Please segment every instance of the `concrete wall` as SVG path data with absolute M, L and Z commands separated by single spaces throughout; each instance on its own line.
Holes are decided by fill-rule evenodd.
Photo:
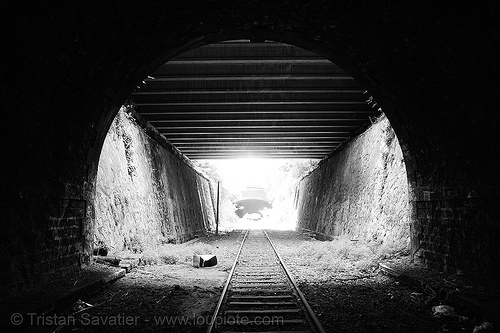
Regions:
M 143 247 L 156 242 L 181 242 L 191 238 L 196 234 L 212 227 L 214 223 L 214 214 L 209 181 L 197 173 L 182 160 L 146 134 L 145 130 L 139 126 L 129 110 L 122 108 L 114 120 L 105 140 L 99 164 L 96 187 L 95 210 L 94 245 L 104 245 L 112 251 L 119 251 L 125 249 L 139 250 Z
M 404 246 L 408 245 L 410 232 L 410 210 L 406 170 L 400 146 L 394 132 L 387 119 L 383 117 L 378 122 L 334 153 L 330 158 L 324 161 L 310 174 L 301 180 L 299 185 L 298 218 L 299 227 L 313 230 L 329 235 L 348 235 L 352 238 L 376 241 Z

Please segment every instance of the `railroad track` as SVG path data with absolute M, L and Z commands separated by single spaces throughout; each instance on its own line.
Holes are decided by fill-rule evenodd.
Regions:
M 303 295 L 298 288 L 267 234 L 265 230 L 247 230 L 216 308 L 212 317 L 207 333 L 218 332 L 289 332 L 300 333 L 310 332 L 323 333 L 324 331 Z

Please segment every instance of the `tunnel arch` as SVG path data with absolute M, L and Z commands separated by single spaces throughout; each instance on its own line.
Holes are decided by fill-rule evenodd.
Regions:
M 263 28 L 251 28 L 246 30 L 224 29 L 217 33 L 197 36 L 179 46 L 169 49 L 163 50 L 157 59 L 138 68 L 131 77 L 118 91 L 114 96 L 112 105 L 107 112 L 101 119 L 97 128 L 101 128 L 91 149 L 95 153 L 88 156 L 93 156 L 94 160 L 89 162 L 91 168 L 90 175 L 97 175 L 97 171 L 101 149 L 107 132 L 120 107 L 125 103 L 135 88 L 140 86 L 141 82 L 149 75 L 162 65 L 171 59 L 181 54 L 196 48 L 215 43 L 234 40 L 245 39 L 252 41 L 262 41 L 266 40 L 288 44 L 302 48 L 315 53 L 336 64 L 355 78 L 375 99 L 384 112 L 394 130 L 399 142 L 403 155 L 408 183 L 408 197 L 410 202 L 414 202 L 416 195 L 414 191 L 416 183 L 416 163 L 411 150 L 411 142 L 404 126 L 399 121 L 397 115 L 398 111 L 393 104 L 388 96 L 385 96 L 369 75 L 363 72 L 350 60 L 336 52 L 326 43 L 311 36 L 305 37 L 293 31 L 274 32 Z M 415 237 L 414 232 L 410 232 L 410 241 L 412 249 L 416 249 L 418 241 Z M 90 200 L 95 196 L 95 186 L 92 186 L 89 194 Z M 410 216 L 415 216 L 415 206 L 410 204 Z M 411 222 L 410 229 L 414 229 Z

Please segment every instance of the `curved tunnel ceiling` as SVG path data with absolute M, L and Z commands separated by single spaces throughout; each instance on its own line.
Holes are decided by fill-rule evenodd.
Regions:
M 362 86 L 349 74 L 328 60 L 314 53 L 288 44 L 269 42 L 230 41 L 209 45 L 194 49 L 172 59 L 152 73 L 132 95 L 138 114 L 144 118 L 190 159 L 245 157 L 323 158 L 348 138 L 360 132 L 370 124 L 370 117 L 380 115 L 379 111 L 367 103 L 369 97 Z

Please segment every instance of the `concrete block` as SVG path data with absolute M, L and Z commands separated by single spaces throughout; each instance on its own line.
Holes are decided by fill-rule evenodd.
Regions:
M 128 273 L 131 271 L 132 267 L 132 265 L 131 264 L 121 263 L 120 262 L 119 267 L 125 270 L 127 274 Z
M 136 268 L 139 264 L 139 259 L 137 258 L 135 259 L 124 259 L 121 261 L 120 262 L 119 267 L 127 270 L 127 273 L 131 271 L 132 269 Z
M 217 259 L 215 255 L 199 255 L 195 254 L 194 256 L 193 254 L 193 266 L 196 267 L 208 267 L 215 266 L 217 263 Z

